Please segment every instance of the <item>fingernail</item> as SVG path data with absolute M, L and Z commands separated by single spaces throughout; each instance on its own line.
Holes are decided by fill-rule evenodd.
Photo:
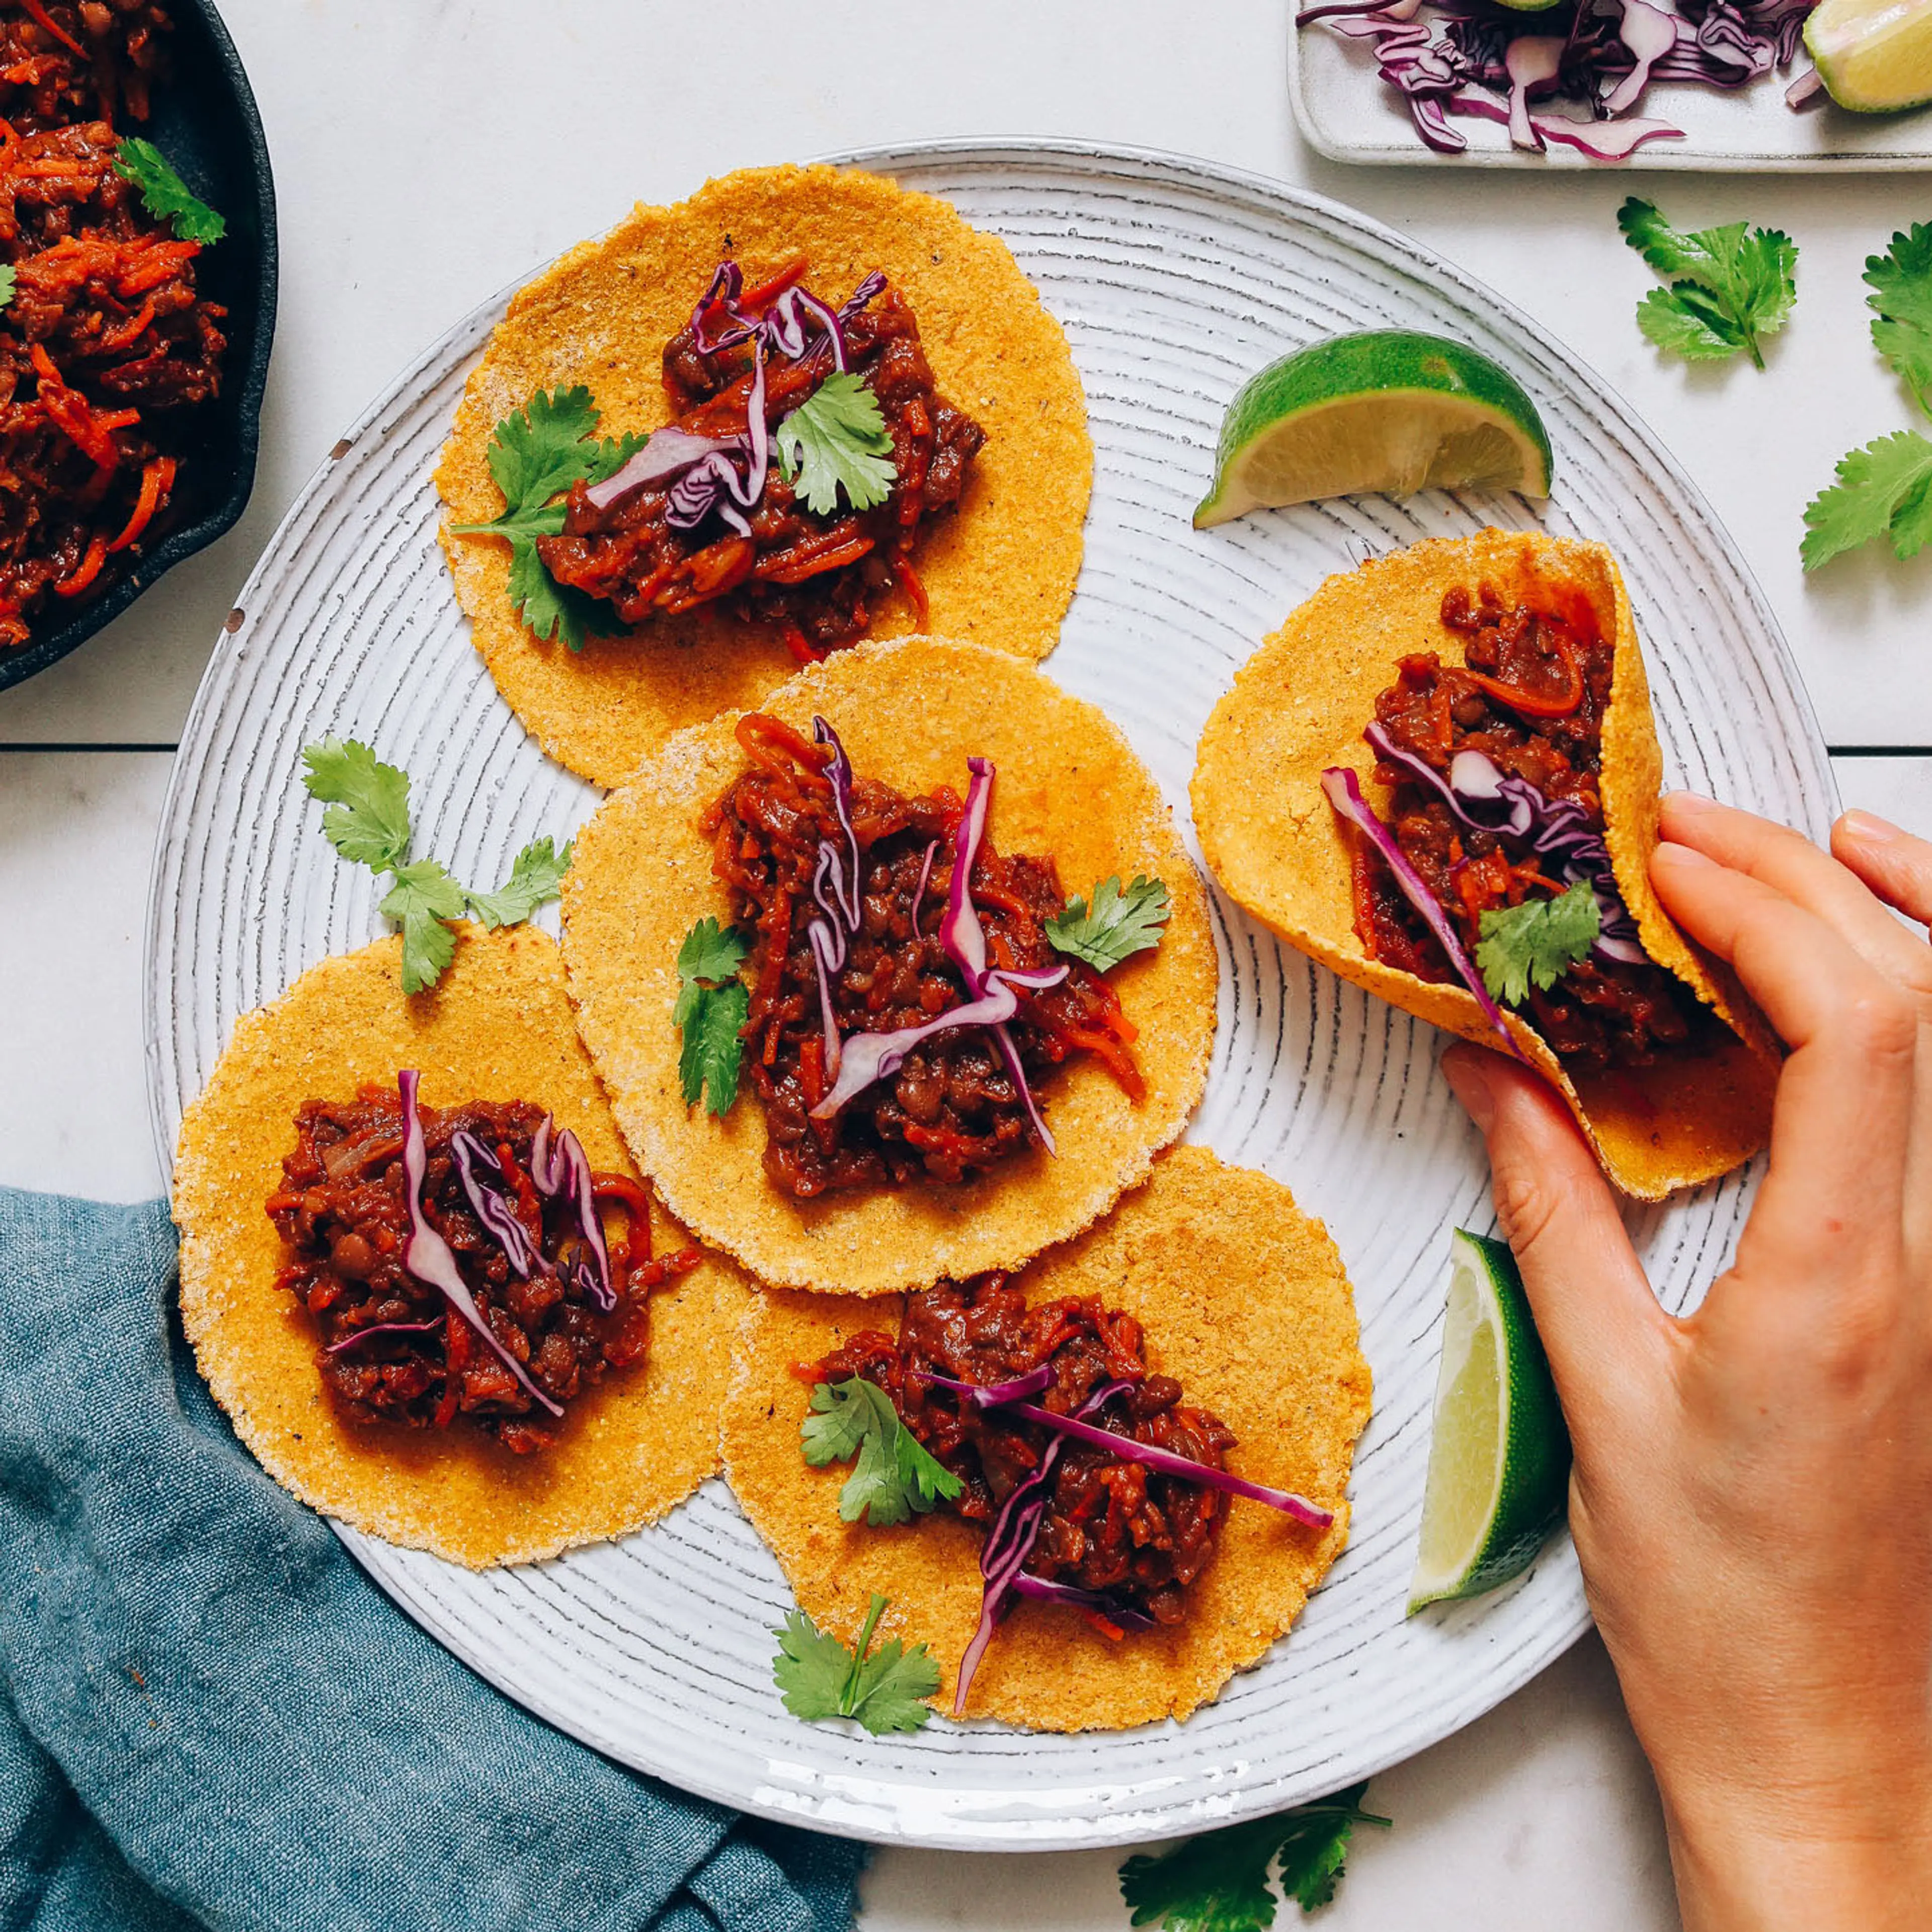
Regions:
M 1496 1115 L 1497 1103 L 1495 1090 L 1478 1052 L 1460 1045 L 1449 1049 L 1442 1058 L 1442 1070 L 1453 1090 L 1479 1131 L 1486 1136 Z
M 1713 868 L 1715 862 L 1694 848 L 1665 841 L 1659 844 L 1652 855 L 1652 866 L 1660 864 L 1688 868 Z
M 1894 841 L 1903 836 L 1902 829 L 1871 813 L 1855 808 L 1844 814 L 1838 822 L 1839 830 L 1862 841 L 1870 843 L 1883 844 Z

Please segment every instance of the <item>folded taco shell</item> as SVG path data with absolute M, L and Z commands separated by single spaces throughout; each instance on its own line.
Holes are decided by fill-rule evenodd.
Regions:
M 1658 842 L 1662 764 L 1644 665 L 1622 578 L 1609 550 L 1594 543 L 1490 529 L 1468 538 L 1428 541 L 1329 578 L 1241 669 L 1202 733 L 1191 793 L 1196 824 L 1209 868 L 1232 897 L 1292 945 L 1396 1006 L 1481 1045 L 1498 1043 L 1475 998 L 1460 983 L 1434 984 L 1367 957 L 1353 925 L 1349 838 L 1319 786 L 1323 770 L 1342 765 L 1357 772 L 1370 804 L 1385 816 L 1387 793 L 1372 780 L 1376 756 L 1360 735 L 1404 655 L 1434 650 L 1460 663 L 1464 640 L 1441 622 L 1441 600 L 1450 586 L 1492 585 L 1504 605 L 1538 605 L 1581 594 L 1615 649 L 1612 694 L 1603 727 L 1601 794 L 1614 873 L 1651 959 L 1678 976 L 1725 1027 L 1708 1050 L 1574 1078 L 1525 1020 L 1508 1016 L 1516 1042 L 1564 1095 L 1612 1180 L 1630 1196 L 1652 1201 L 1730 1172 L 1766 1143 L 1778 1052 L 1767 1025 L 1727 969 L 1696 946 L 1669 920 L 1648 880 L 1648 857 Z

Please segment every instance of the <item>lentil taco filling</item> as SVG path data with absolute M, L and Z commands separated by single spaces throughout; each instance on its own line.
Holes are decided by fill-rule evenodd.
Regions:
M 310 1100 L 296 1115 L 296 1142 L 266 1210 L 291 1253 L 276 1285 L 295 1295 L 316 1325 L 322 1384 L 344 1412 L 356 1420 L 447 1429 L 460 1418 L 518 1454 L 544 1449 L 555 1442 L 568 1404 L 614 1370 L 638 1366 L 647 1353 L 650 1290 L 696 1264 L 697 1249 L 652 1258 L 648 1196 L 626 1176 L 592 1172 L 576 1138 L 532 1104 L 472 1100 L 444 1109 L 418 1104 L 414 1074 L 404 1072 L 396 1090 L 365 1085 L 352 1102 Z M 623 1232 L 607 1238 L 599 1210 L 619 1210 Z
M 664 345 L 662 383 L 674 417 L 614 477 L 571 488 L 562 533 L 538 540 L 538 554 L 557 582 L 610 603 L 626 626 L 722 602 L 735 618 L 775 628 L 800 661 L 811 662 L 865 634 L 875 600 L 897 586 L 924 616 L 926 598 L 910 556 L 924 524 L 957 506 L 986 434 L 969 416 L 938 394 L 912 308 L 877 271 L 836 311 L 803 286 L 808 262 L 797 257 L 749 290 L 736 262 L 722 263 L 686 325 Z M 811 434 L 832 457 L 821 476 L 791 425 L 816 411 Z
M 753 712 L 739 721 L 736 736 L 751 762 L 701 820 L 734 920 L 753 929 L 745 1063 L 766 1119 L 766 1172 L 775 1186 L 801 1200 L 849 1188 L 964 1180 L 1030 1147 L 1053 1148 L 1030 1084 L 1081 1054 L 1094 1054 L 1136 1102 L 1144 1090 L 1130 1048 L 1136 1030 L 1100 972 L 1056 950 L 1045 928 L 1068 904 L 1052 856 L 1000 855 L 984 835 L 993 767 L 976 758 L 965 800 L 945 788 L 916 798 L 852 772 L 835 734 L 821 718 L 814 743 L 776 718 Z
M 1046 1503 L 1018 1588 L 1071 1602 L 1112 1629 L 1180 1621 L 1188 1586 L 1212 1558 L 1226 1499 L 1214 1490 L 1118 1458 L 1102 1447 L 1066 1438 L 1007 1408 L 982 1408 L 950 1384 L 994 1388 L 1048 1371 L 1033 1401 L 1058 1414 L 1089 1417 L 1110 1433 L 1169 1450 L 1218 1471 L 1236 1438 L 1211 1412 L 1184 1404 L 1179 1382 L 1148 1370 L 1140 1322 L 1088 1297 L 1029 1303 L 1002 1272 L 947 1283 L 908 1298 L 898 1338 L 864 1330 L 809 1371 L 814 1383 L 861 1376 L 886 1390 L 905 1426 L 962 1486 L 944 1507 L 988 1530 L 1025 1479 L 1043 1474 Z
M 1420 909 L 1374 836 L 1350 841 L 1355 932 L 1370 957 L 1433 982 L 1466 982 L 1485 936 L 1484 915 L 1558 898 L 1585 883 L 1598 908 L 1594 941 L 1547 986 L 1532 979 L 1516 1004 L 1559 1058 L 1579 1072 L 1639 1066 L 1706 1044 L 1712 1024 L 1694 994 L 1646 956 L 1616 884 L 1604 838 L 1600 735 L 1611 696 L 1614 650 L 1581 595 L 1556 608 L 1504 607 L 1486 583 L 1476 597 L 1458 584 L 1442 598 L 1442 622 L 1466 640 L 1460 665 L 1430 651 L 1402 658 L 1396 682 L 1378 694 L 1366 739 L 1377 754 L 1376 780 L 1391 788 L 1384 828 L 1460 941 L 1463 959 L 1454 960 L 1436 922 Z
M 198 293 L 196 264 L 202 248 L 147 212 L 140 188 L 117 170 L 123 124 L 146 122 L 152 88 L 166 76 L 167 11 L 146 0 L 71 5 L 52 0 L 5 10 L 0 20 L 0 262 L 12 271 L 12 296 L 0 309 L 0 650 L 25 645 L 36 613 L 94 593 L 134 566 L 154 538 L 178 523 L 191 486 L 197 410 L 220 390 L 226 310 Z

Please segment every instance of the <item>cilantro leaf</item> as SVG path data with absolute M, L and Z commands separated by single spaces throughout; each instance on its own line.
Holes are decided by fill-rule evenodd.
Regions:
M 521 620 L 541 641 L 561 638 L 570 649 L 578 651 L 609 615 L 596 600 L 553 579 L 535 548 L 536 538 L 562 532 L 566 512 L 558 499 L 578 482 L 604 481 L 642 446 L 644 438 L 595 440 L 600 416 L 588 388 L 580 385 L 568 389 L 534 392 L 529 404 L 498 422 L 485 454 L 492 476 L 506 500 L 505 511 L 488 523 L 451 526 L 452 534 L 501 536 L 512 546 L 508 593 Z
M 704 1100 L 712 1114 L 722 1118 L 736 1102 L 742 1048 L 740 1031 L 748 1016 L 748 990 L 734 976 L 749 950 L 748 941 L 734 928 L 722 927 L 714 916 L 697 922 L 680 946 L 676 966 L 682 983 L 672 1015 L 681 1035 L 680 1073 L 683 1098 L 688 1108 Z
M 1866 299 L 1875 314 L 1871 332 L 1875 346 L 1910 388 L 1921 410 L 1932 415 L 1932 226 L 1915 224 L 1910 230 L 1894 233 L 1886 253 L 1867 258 L 1863 278 L 1872 291 Z
M 723 927 L 716 917 L 706 917 L 694 925 L 680 946 L 675 965 L 682 980 L 721 982 L 736 974 L 751 950 L 749 940 L 735 927 Z
M 16 286 L 16 273 L 14 266 L 0 264 L 0 310 L 11 304 L 15 296 Z
M 788 1712 L 808 1721 L 835 1718 L 855 1718 L 874 1735 L 918 1730 L 928 1720 L 932 1712 L 923 1700 L 937 1693 L 940 1678 L 937 1663 L 923 1642 L 908 1652 L 896 1637 L 868 1654 L 872 1635 L 888 1599 L 873 1592 L 858 1644 L 849 1651 L 835 1636 L 820 1631 L 803 1610 L 792 1610 L 778 1636 L 780 1648 L 773 1664 L 773 1677 Z
M 323 814 L 323 832 L 342 859 L 390 878 L 390 888 L 378 909 L 403 928 L 402 986 L 411 995 L 434 985 L 454 957 L 454 938 L 445 923 L 472 910 L 490 928 L 519 922 L 556 892 L 572 854 L 569 843 L 557 854 L 549 837 L 535 841 L 517 855 L 508 881 L 494 894 L 468 892 L 435 860 L 410 861 L 409 776 L 398 768 L 380 762 L 368 744 L 329 736 L 303 748 L 304 788 L 328 808 Z
M 843 1522 L 864 1520 L 873 1527 L 889 1527 L 932 1510 L 940 1498 L 956 1496 L 962 1488 L 962 1480 L 934 1459 L 902 1421 L 890 1399 L 882 1389 L 864 1378 L 851 1377 L 836 1384 L 816 1384 L 801 1431 L 801 1445 L 806 1462 L 815 1468 L 858 1457 L 852 1474 L 841 1488 L 838 1512 Z
M 1172 910 L 1170 892 L 1160 879 L 1137 875 L 1124 893 L 1118 876 L 1110 878 L 1094 887 L 1090 910 L 1084 898 L 1070 900 L 1063 913 L 1045 923 L 1046 936 L 1057 950 L 1077 957 L 1103 973 L 1138 951 L 1157 947 Z
M 304 748 L 304 786 L 311 796 L 329 806 L 322 819 L 324 833 L 341 857 L 379 872 L 392 870 L 406 860 L 410 838 L 408 776 L 398 768 L 379 762 L 368 745 L 330 736 Z
M 1837 465 L 1837 481 L 1816 496 L 1804 512 L 1807 531 L 1800 548 L 1807 572 L 1881 535 L 1889 535 L 1894 552 L 1902 560 L 1915 554 L 1932 540 L 1932 442 L 1915 430 L 1900 430 L 1850 452 Z
M 226 232 L 224 218 L 194 195 L 158 148 L 145 139 L 128 136 L 118 142 L 112 164 L 115 172 L 135 186 L 149 215 L 170 223 L 178 239 L 209 244 L 221 240 Z
M 525 921 L 542 904 L 558 896 L 563 874 L 568 868 L 573 854 L 573 844 L 567 841 L 560 854 L 555 850 L 552 838 L 547 836 L 532 842 L 515 855 L 508 880 L 494 893 L 466 892 L 467 904 L 488 930 Z
M 454 936 L 443 922 L 463 916 L 469 896 L 437 861 L 424 860 L 397 866 L 392 872 L 392 886 L 378 908 L 382 914 L 401 925 L 403 940 L 401 982 L 404 993 L 413 994 L 434 984 L 454 958 Z
M 1519 1005 L 1527 998 L 1532 982 L 1540 990 L 1548 990 L 1593 948 L 1600 931 L 1601 910 L 1588 880 L 1579 880 L 1562 894 L 1552 898 L 1526 900 L 1516 905 L 1483 912 L 1475 958 L 1491 997 L 1508 1004 Z
M 833 514 L 842 488 L 852 510 L 868 511 L 885 501 L 896 475 L 891 441 L 878 402 L 862 378 L 848 371 L 831 374 L 806 401 L 781 421 L 773 439 L 782 474 L 813 514 Z
M 1282 1890 L 1307 1912 L 1331 1901 L 1342 1873 L 1352 1829 L 1358 1822 L 1387 1828 L 1390 1820 L 1360 1808 L 1366 1782 L 1280 1815 L 1222 1828 L 1187 1840 L 1163 1854 L 1133 1856 L 1120 1868 L 1120 1883 L 1135 1926 L 1159 1924 L 1170 1932 L 1266 1932 L 1274 1923 L 1278 1905 L 1268 1882 L 1270 1866 L 1279 1857 Z
M 1694 359 L 1712 359 L 1743 351 L 1762 369 L 1761 338 L 1782 328 L 1796 302 L 1796 245 L 1784 232 L 1736 223 L 1700 231 L 1685 232 L 1672 228 L 1654 205 L 1632 196 L 1619 208 L 1617 222 L 1626 240 L 1658 274 L 1678 278 L 1667 290 L 1654 290 L 1638 304 L 1637 318 L 1642 332 L 1660 347 Z

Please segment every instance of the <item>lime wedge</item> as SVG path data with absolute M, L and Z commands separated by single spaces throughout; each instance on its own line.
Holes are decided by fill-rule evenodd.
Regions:
M 1565 1512 L 1570 1442 L 1513 1256 L 1505 1243 L 1459 1231 L 1452 1238 L 1452 1268 L 1425 1494 L 1419 1555 L 1408 1608 L 1411 1614 L 1434 1601 L 1478 1595 L 1522 1573 Z
M 1331 338 L 1271 363 L 1244 386 L 1230 404 L 1220 432 L 1214 484 L 1192 518 L 1196 528 L 1207 528 L 1255 509 L 1358 494 L 1408 494 L 1425 488 L 1498 488 L 1547 496 L 1552 460 L 1549 440 L 1533 402 L 1510 375 L 1480 353 L 1448 339 L 1402 331 L 1373 331 Z
M 1932 4 L 1927 0 L 1822 0 L 1807 20 L 1804 37 L 1822 80 L 1837 104 L 1852 111 L 1875 112 L 1896 110 L 1932 100 Z

